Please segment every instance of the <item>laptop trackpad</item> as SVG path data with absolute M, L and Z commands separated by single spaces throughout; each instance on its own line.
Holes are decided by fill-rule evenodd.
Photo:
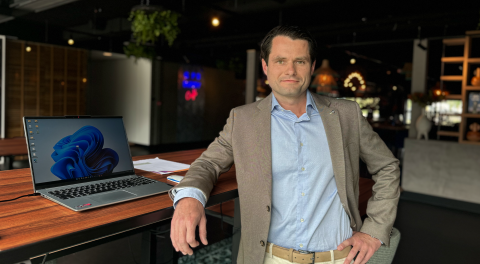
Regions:
M 101 203 L 105 203 L 128 199 L 132 198 L 137 197 L 137 196 L 124 191 L 115 191 L 117 192 L 113 192 L 100 195 L 92 196 L 88 197 L 91 199 Z

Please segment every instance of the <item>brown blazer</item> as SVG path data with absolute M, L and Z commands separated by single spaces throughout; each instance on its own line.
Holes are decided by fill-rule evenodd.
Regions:
M 399 162 L 363 117 L 357 103 L 345 100 L 340 100 L 312 94 L 326 131 L 339 196 L 343 206 L 351 220 L 351 226 L 354 231 L 361 231 L 379 239 L 389 247 L 390 235 L 396 215 L 399 193 Z M 194 187 L 202 191 L 207 199 L 220 174 L 227 171 L 235 161 L 240 204 L 242 229 L 238 259 L 238 263 L 245 264 L 263 263 L 271 216 L 267 206 L 271 206 L 272 177 L 271 130 L 271 95 L 257 102 L 232 109 L 226 124 L 220 134 L 208 148 L 191 166 L 184 180 L 174 188 Z M 368 216 L 363 224 L 358 210 L 359 188 L 359 157 L 365 162 L 375 182 L 372 195 L 368 202 L 367 211 Z M 170 197 L 174 198 L 170 190 Z

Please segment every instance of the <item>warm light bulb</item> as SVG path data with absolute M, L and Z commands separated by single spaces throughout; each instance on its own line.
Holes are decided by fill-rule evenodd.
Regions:
M 86 83 L 87 82 L 87 78 L 83 78 L 82 82 L 83 80 L 83 83 Z
M 356 91 L 356 87 L 352 87 L 351 89 L 352 91 Z
M 364 89 L 367 87 L 364 85 L 362 85 L 361 88 Z
M 356 61 L 353 57 L 350 61 L 351 64 L 355 64 L 356 62 Z
M 212 21 L 212 25 L 216 27 L 219 26 L 220 22 L 218 18 L 213 18 Z
M 397 86 L 393 86 L 392 88 L 395 92 L 397 90 Z
M 26 48 L 26 52 L 31 52 L 31 50 L 32 50 L 30 46 L 27 46 Z
M 68 41 L 69 46 L 70 45 L 73 45 L 74 44 L 74 40 L 70 38 Z
M 110 52 L 104 52 L 103 55 L 108 57 L 112 56 L 112 53 Z
M 351 87 L 354 85 L 351 83 L 348 84 L 350 88 Z

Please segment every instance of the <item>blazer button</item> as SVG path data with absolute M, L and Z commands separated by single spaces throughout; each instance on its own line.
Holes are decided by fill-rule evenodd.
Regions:
M 265 246 L 265 242 L 262 240 L 261 239 L 260 244 L 263 248 Z
M 267 212 L 270 212 L 270 206 L 267 205 L 266 208 L 267 208 Z

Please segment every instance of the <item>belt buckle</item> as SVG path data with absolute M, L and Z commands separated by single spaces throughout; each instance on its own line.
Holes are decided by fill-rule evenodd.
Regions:
M 301 254 L 313 254 L 313 257 L 311 258 L 312 262 L 312 264 L 316 263 L 315 262 L 315 252 L 303 250 L 299 250 L 297 251 Z

